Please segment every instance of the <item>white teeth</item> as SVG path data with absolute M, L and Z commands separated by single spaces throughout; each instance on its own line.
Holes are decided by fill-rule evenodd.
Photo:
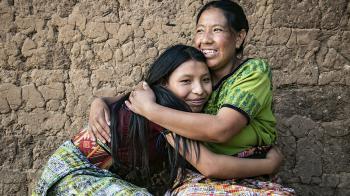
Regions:
M 206 49 L 201 51 L 205 54 L 213 54 L 217 51 L 215 50 Z

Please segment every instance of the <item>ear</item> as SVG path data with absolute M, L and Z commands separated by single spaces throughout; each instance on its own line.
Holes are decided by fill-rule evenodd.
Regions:
M 243 43 L 246 37 L 247 33 L 245 29 L 242 29 L 241 31 L 236 34 L 236 49 L 239 49 L 240 47 Z

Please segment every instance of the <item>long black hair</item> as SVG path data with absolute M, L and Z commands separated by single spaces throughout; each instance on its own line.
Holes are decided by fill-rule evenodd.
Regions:
M 230 0 L 220 0 L 218 1 L 212 1 L 204 5 L 201 9 L 197 15 L 196 22 L 197 25 L 200 18 L 200 17 L 203 13 L 205 11 L 211 8 L 216 8 L 220 9 L 223 13 L 227 21 L 230 28 L 236 32 L 239 32 L 244 29 L 248 34 L 249 28 L 249 24 L 246 16 L 242 7 L 238 4 Z M 244 47 L 243 48 L 244 43 L 244 39 L 241 45 L 237 50 L 236 48 L 236 54 L 241 55 L 242 55 Z
M 146 80 L 150 87 L 155 93 L 157 103 L 164 106 L 182 111 L 191 112 L 190 107 L 182 100 L 177 97 L 170 91 L 164 87 L 164 85 L 173 71 L 183 63 L 189 60 L 194 60 L 206 63 L 206 58 L 200 51 L 193 47 L 179 44 L 170 47 L 163 52 L 154 62 L 150 67 Z M 149 121 L 142 116 L 132 113 L 129 123 L 128 134 L 128 140 L 130 147 L 129 156 L 132 167 L 131 169 L 143 168 L 143 176 L 146 176 L 145 180 L 150 181 L 150 170 L 148 140 L 148 136 L 150 132 Z M 186 165 L 186 163 L 179 153 L 179 146 L 182 145 L 182 151 L 184 158 L 188 152 L 189 145 L 195 145 L 197 159 L 199 156 L 198 143 L 178 135 L 174 134 L 175 148 L 167 147 L 168 157 L 168 168 L 170 171 L 170 176 L 165 188 L 170 188 L 177 176 L 179 170 L 181 175 L 183 178 Z M 118 122 L 118 111 L 124 106 L 124 101 L 128 99 L 130 94 L 127 94 L 116 103 L 111 111 L 111 151 L 113 159 L 112 170 L 117 171 L 121 164 L 117 154 L 121 138 L 119 130 L 120 128 L 120 122 Z

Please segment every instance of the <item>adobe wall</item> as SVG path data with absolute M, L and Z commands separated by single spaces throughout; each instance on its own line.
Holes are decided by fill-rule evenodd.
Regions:
M 35 179 L 48 156 L 65 140 L 86 123 L 90 104 L 94 96 L 113 96 L 126 91 L 141 80 L 149 64 L 164 48 L 174 43 L 191 44 L 194 28 L 195 12 L 207 1 L 195 0 L 122 0 L 117 1 L 69 0 L 56 1 L 52 0 L 0 0 L 0 172 L 0 195 L 24 195 L 30 192 Z M 350 195 L 350 31 L 350 2 L 346 0 L 295 0 L 291 1 L 275 0 L 241 0 L 250 21 L 250 30 L 245 51 L 247 57 L 260 57 L 268 60 L 273 70 L 274 88 L 274 108 L 278 119 L 279 143 L 285 155 L 286 161 L 280 173 L 285 183 L 296 189 L 299 195 Z

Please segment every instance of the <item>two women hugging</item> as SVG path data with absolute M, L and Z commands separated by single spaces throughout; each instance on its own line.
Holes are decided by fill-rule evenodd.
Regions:
M 272 109 L 272 92 L 271 71 L 267 63 L 260 59 L 242 59 L 243 45 L 249 26 L 243 10 L 237 3 L 222 0 L 209 2 L 202 8 L 197 16 L 194 47 L 178 44 L 168 48 L 151 65 L 143 88 L 123 96 L 112 98 L 98 98 L 92 103 L 90 115 L 90 129 L 83 129 L 71 140 L 66 142 L 51 156 L 33 194 L 99 194 L 104 195 L 127 194 L 139 194 L 143 195 L 158 194 L 184 195 L 243 194 L 273 194 L 294 195 L 294 190 L 282 186 L 265 177 L 276 172 L 282 160 L 282 154 L 275 148 L 271 148 L 276 139 L 276 122 Z M 248 178 L 265 175 L 264 178 Z

